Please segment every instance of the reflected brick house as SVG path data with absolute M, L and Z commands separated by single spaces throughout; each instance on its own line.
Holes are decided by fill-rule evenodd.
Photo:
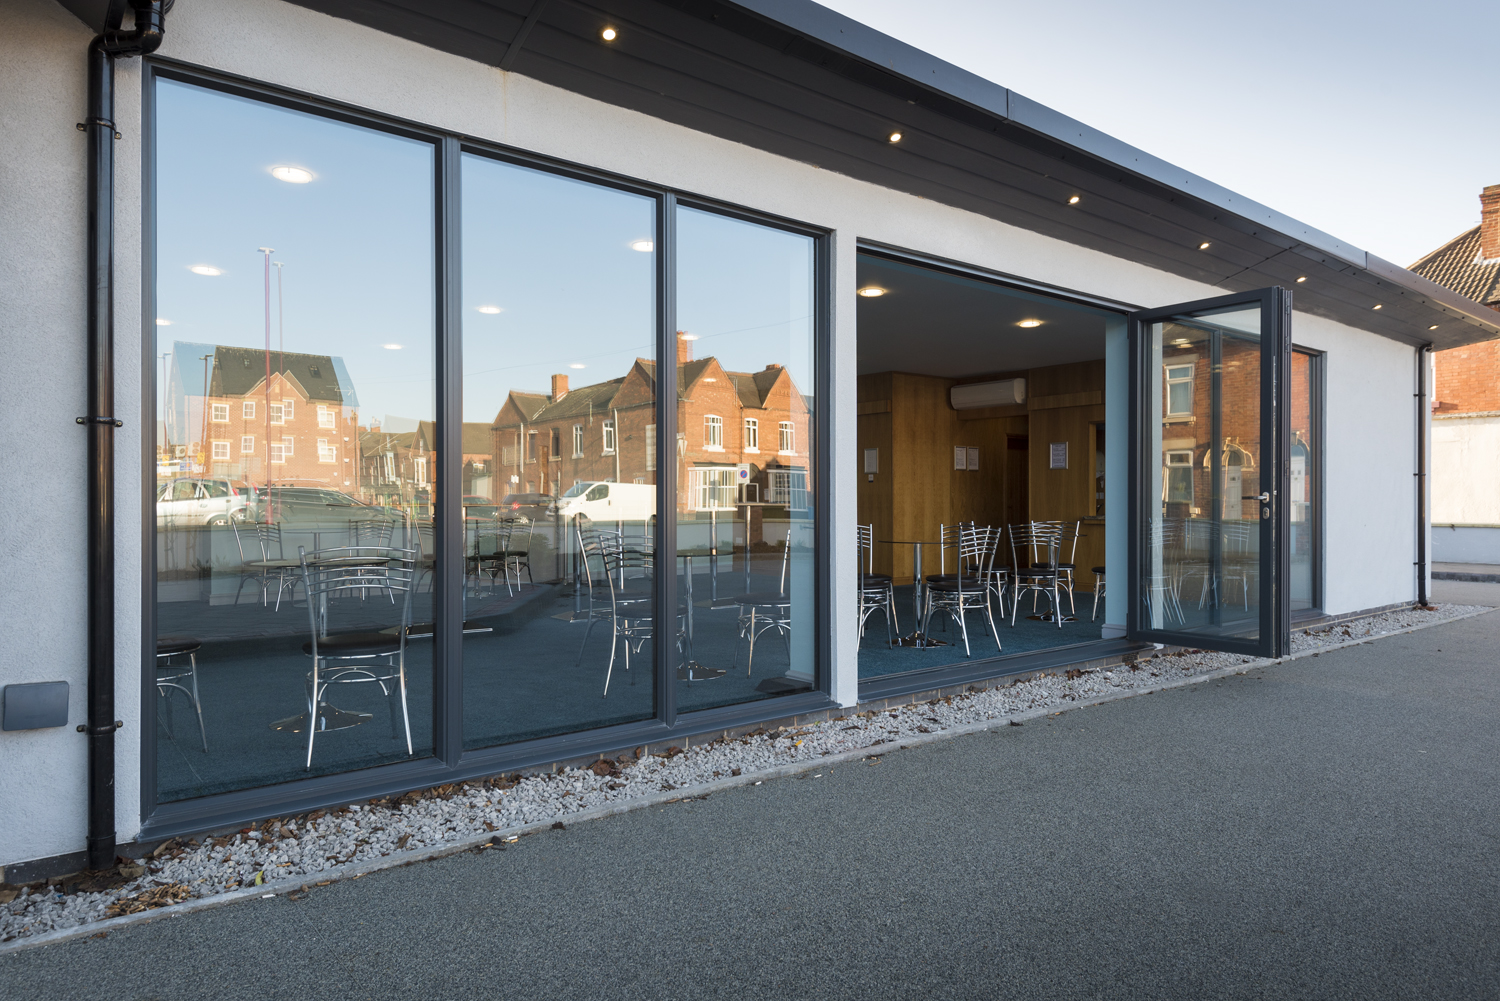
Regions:
M 681 511 L 728 510 L 744 502 L 805 505 L 810 441 L 808 403 L 784 367 L 774 363 L 755 373 L 727 371 L 715 357 L 692 359 L 692 335 L 678 334 L 678 506 Z M 638 357 L 624 376 L 571 390 L 566 374 L 553 375 L 550 394 L 511 390 L 492 427 L 492 452 L 502 492 L 562 494 L 577 482 L 608 481 L 649 484 L 656 482 L 656 431 L 652 411 L 656 382 L 656 363 Z
M 270 482 L 280 485 L 325 486 L 341 490 L 354 486 L 357 475 L 358 401 L 342 360 L 333 356 L 270 351 L 267 386 L 268 355 L 263 349 L 178 343 L 174 345 L 174 362 L 168 384 L 169 407 L 168 443 L 160 447 L 159 471 L 166 475 L 189 471 L 244 480 L 256 485 Z M 203 391 L 203 375 L 194 364 L 208 366 L 207 393 Z

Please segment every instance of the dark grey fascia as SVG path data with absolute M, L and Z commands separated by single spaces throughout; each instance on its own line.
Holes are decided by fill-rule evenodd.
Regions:
M 118 29 L 128 8 L 128 0 L 56 0 L 59 4 L 82 21 L 92 32 L 99 33 Z
M 1500 336 L 1500 315 L 1349 244 L 808 0 L 519 0 L 289 0 L 432 48 L 514 71 L 582 95 L 895 190 L 903 191 L 1233 292 L 1279 284 L 1294 290 L 1298 309 L 1406 343 L 1444 348 Z M 617 40 L 606 45 L 599 36 L 606 24 L 620 29 Z M 884 135 L 899 129 L 907 139 L 890 145 Z M 1066 203 L 1073 192 L 1083 199 L 1076 209 Z

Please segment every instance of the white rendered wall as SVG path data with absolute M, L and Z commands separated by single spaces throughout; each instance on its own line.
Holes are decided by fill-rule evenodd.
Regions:
M 64 680 L 71 686 L 67 727 L 0 733 L 0 864 L 83 850 L 86 827 L 87 739 L 73 728 L 87 719 L 86 586 L 86 432 L 74 419 L 86 412 L 86 137 L 74 127 L 86 112 L 86 48 L 92 36 L 78 20 L 50 0 L 4 0 L 6 31 L 0 33 L 0 265 L 0 327 L 5 336 L 0 392 L 10 424 L 21 434 L 8 471 L 0 480 L 0 573 L 8 585 L 0 591 L 0 619 L 6 630 L 0 649 L 0 684 Z M 114 432 L 117 452 L 117 718 L 126 724 L 117 734 L 119 834 L 129 838 L 138 826 L 141 544 L 140 326 L 139 74 L 137 61 L 120 67 L 116 123 L 123 136 L 117 143 L 117 414 L 126 425 Z
M 1440 417 L 1432 420 L 1432 520 L 1434 525 L 1500 526 L 1500 447 L 1500 417 L 1491 415 L 1471 417 Z
M 1145 306 L 1204 298 L 1222 290 L 624 110 L 275 0 L 191 0 L 169 15 L 163 56 L 827 227 L 834 233 L 833 400 L 821 401 L 834 416 L 834 645 L 833 696 L 847 706 L 857 699 L 856 624 L 844 587 L 855 575 L 854 539 L 838 528 L 854 524 L 856 503 L 855 246 L 862 237 Z M 0 221 L 27 239 L 0 244 L 0 323 L 35 335 L 13 339 L 17 362 L 4 374 L 12 399 L 38 400 L 24 423 L 40 436 L 34 486 L 6 481 L 10 510 L 36 511 L 24 526 L 6 526 L 0 573 L 26 583 L 25 596 L 6 595 L 7 621 L 22 631 L 0 656 L 0 681 L 67 677 L 81 694 L 84 672 L 82 629 L 83 438 L 71 420 L 82 408 L 84 142 L 72 126 L 83 114 L 86 32 L 49 0 L 4 0 L 19 11 L 0 45 L 0 113 L 12 139 L 0 148 L 5 184 L 25 187 L 0 191 Z M 1297 314 L 1297 341 L 1329 352 L 1328 610 L 1347 611 L 1412 598 L 1411 349 L 1337 324 Z M 126 840 L 138 830 L 138 727 L 141 518 L 140 361 L 139 76 L 128 61 L 118 77 L 117 269 L 118 409 L 128 422 L 119 439 L 119 718 L 119 836 Z M 9 814 L 0 824 L 0 861 L 58 854 L 83 847 L 85 794 L 82 738 L 52 731 L 0 737 L 0 790 Z

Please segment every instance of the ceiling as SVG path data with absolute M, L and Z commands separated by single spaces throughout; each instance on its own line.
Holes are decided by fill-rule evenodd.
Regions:
M 1103 358 L 1105 311 L 972 279 L 860 254 L 857 271 L 860 289 L 873 286 L 887 290 L 884 296 L 858 298 L 858 373 L 894 371 L 949 378 L 963 378 Z M 1023 320 L 1040 320 L 1042 325 L 1027 329 L 1016 325 Z
M 1500 337 L 1500 314 L 1413 273 L 1115 139 L 1000 86 L 807 0 L 335 0 L 289 0 L 297 4 L 717 136 L 974 212 L 1231 291 L 1278 285 L 1295 290 L 1297 308 L 1413 345 L 1445 347 Z M 606 25 L 619 32 L 610 43 L 600 37 Z M 1321 95 L 1332 115 L 1339 96 Z M 1262 131 L 1269 143 L 1278 141 L 1272 124 Z

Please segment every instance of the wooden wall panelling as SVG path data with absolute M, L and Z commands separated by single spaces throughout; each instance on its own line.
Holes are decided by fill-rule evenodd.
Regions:
M 859 376 L 857 383 L 857 400 L 860 414 L 857 427 L 858 463 L 857 517 L 859 524 L 872 525 L 875 540 L 893 538 L 893 495 L 894 473 L 891 400 L 891 373 Z M 891 546 L 876 545 L 874 549 L 874 567 L 876 572 L 891 574 Z M 879 449 L 879 471 L 871 483 L 864 473 L 863 456 L 866 448 Z

